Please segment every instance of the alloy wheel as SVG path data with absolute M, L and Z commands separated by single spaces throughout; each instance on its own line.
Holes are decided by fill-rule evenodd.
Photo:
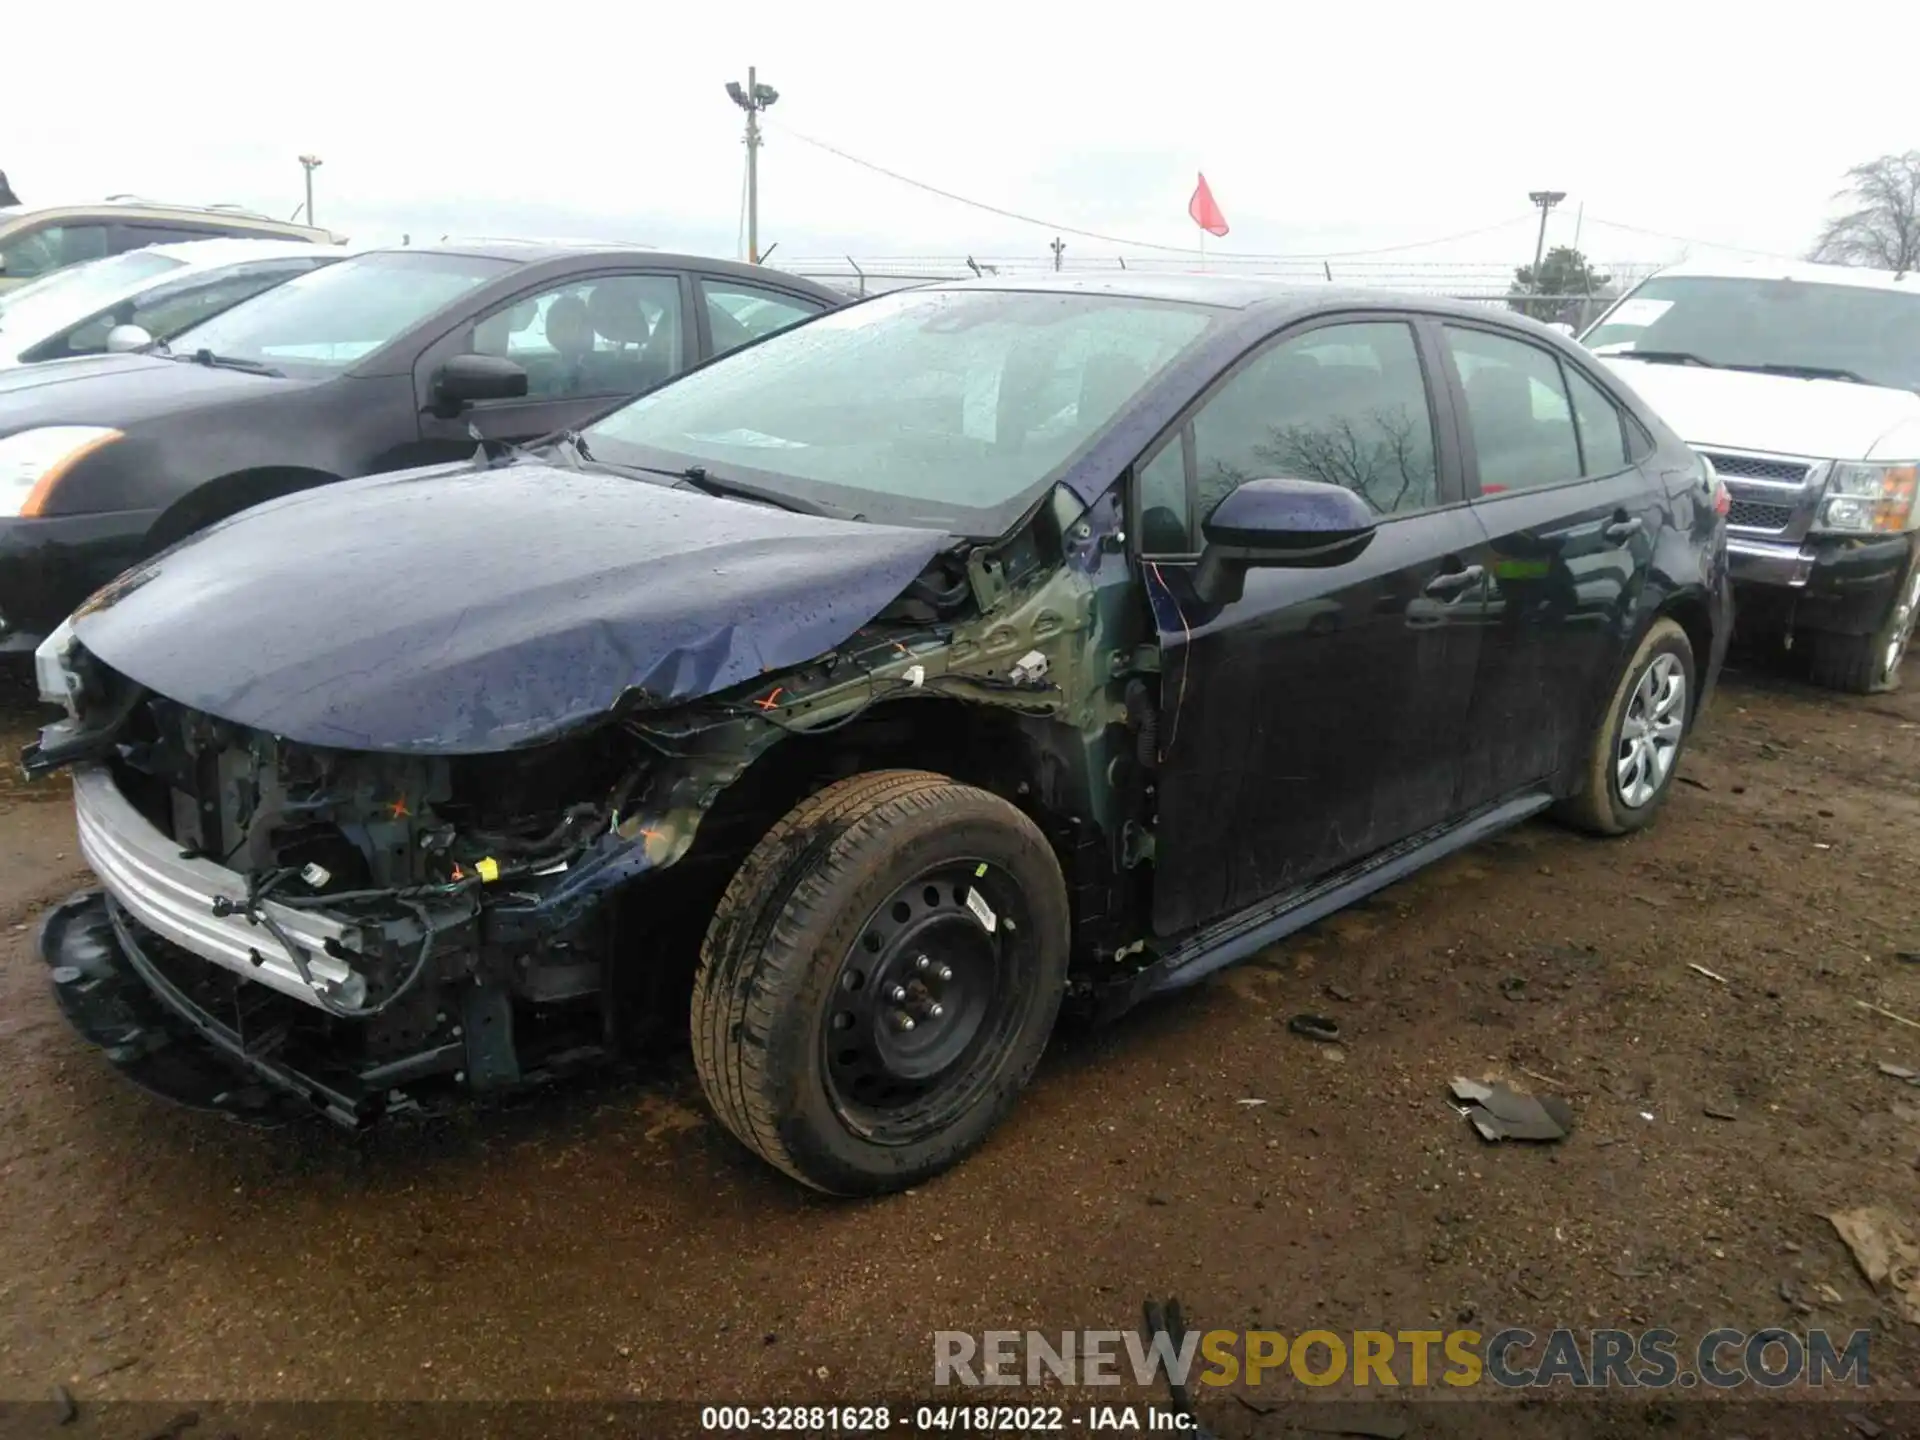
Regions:
M 1677 655 L 1662 652 L 1653 659 L 1634 688 L 1622 723 L 1616 755 L 1616 782 L 1622 803 L 1630 809 L 1643 808 L 1657 796 L 1669 780 L 1684 733 L 1687 695 L 1686 669 Z
M 1916 626 L 1916 618 L 1920 616 L 1920 561 L 1916 561 L 1900 593 L 1890 624 L 1890 634 L 1882 655 L 1880 682 L 1888 687 L 1895 681 Z

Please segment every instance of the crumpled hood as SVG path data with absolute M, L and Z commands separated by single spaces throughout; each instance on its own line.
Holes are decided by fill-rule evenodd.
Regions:
M 1897 428 L 1920 421 L 1920 393 L 1833 380 L 1810 379 L 1673 364 L 1636 362 L 1624 354 L 1599 357 L 1689 444 L 1699 449 L 1716 447 L 1839 460 L 1877 458 L 1874 446 Z
M 713 693 L 813 658 L 845 640 L 903 590 L 949 539 L 936 532 L 816 518 L 611 475 L 525 461 L 493 470 L 436 468 L 347 482 L 277 500 L 207 530 L 110 585 L 75 615 L 77 639 L 104 662 L 164 696 L 240 724 L 319 746 L 446 754 L 488 752 L 536 742 L 604 712 L 631 689 L 639 706 L 657 708 Z

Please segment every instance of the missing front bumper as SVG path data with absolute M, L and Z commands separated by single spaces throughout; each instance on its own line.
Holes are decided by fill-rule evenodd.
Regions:
M 317 985 L 341 1006 L 354 1007 L 366 999 L 366 979 L 339 955 L 348 951 L 349 927 L 321 912 L 293 909 L 267 900 L 258 907 L 301 952 L 305 976 L 279 938 L 246 911 L 247 879 L 208 858 L 191 855 L 147 820 L 121 792 L 107 766 L 89 763 L 74 767 L 73 782 L 77 830 L 83 855 L 120 906 L 157 935 L 233 973 L 318 1009 Z
M 304 1108 L 349 1128 L 359 1128 L 390 1109 L 399 1085 L 459 1073 L 466 1055 L 459 1042 L 358 1071 L 276 1049 L 272 1033 L 252 1040 L 195 1001 L 168 973 L 161 957 L 166 944 L 103 892 L 89 890 L 49 910 L 40 927 L 39 950 L 50 971 L 57 1002 L 71 1026 L 141 1088 L 182 1104 L 253 1120 L 274 1119 Z

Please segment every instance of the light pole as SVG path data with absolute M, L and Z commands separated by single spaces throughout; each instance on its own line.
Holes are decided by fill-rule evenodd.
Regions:
M 1541 267 L 1544 256 L 1544 239 L 1549 211 L 1566 198 L 1566 192 L 1546 191 L 1529 192 L 1529 200 L 1542 211 L 1533 266 L 1533 275 L 1536 292 L 1540 291 Z
M 309 227 L 315 224 L 313 209 L 313 173 L 323 162 L 317 155 L 306 154 L 299 157 L 299 161 L 304 170 L 305 188 L 305 222 Z
M 760 259 L 757 244 L 757 151 L 761 142 L 758 116 L 780 98 L 773 87 L 759 83 L 755 67 L 749 66 L 747 83 L 744 90 L 738 82 L 727 82 L 726 90 L 731 99 L 746 112 L 745 142 L 747 150 L 748 262 L 758 264 Z

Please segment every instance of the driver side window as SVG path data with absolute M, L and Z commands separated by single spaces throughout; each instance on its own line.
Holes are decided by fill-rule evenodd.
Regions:
M 474 353 L 504 357 L 527 369 L 529 399 L 637 394 L 675 375 L 682 367 L 680 288 L 672 275 L 630 275 L 577 280 L 509 304 L 475 324 L 466 348 Z
M 1193 417 L 1198 521 L 1240 484 L 1257 477 L 1320 480 L 1355 491 L 1377 515 L 1399 515 L 1435 506 L 1438 495 L 1433 419 L 1424 372 L 1411 325 L 1403 322 L 1369 321 L 1324 325 L 1273 345 L 1237 371 Z

